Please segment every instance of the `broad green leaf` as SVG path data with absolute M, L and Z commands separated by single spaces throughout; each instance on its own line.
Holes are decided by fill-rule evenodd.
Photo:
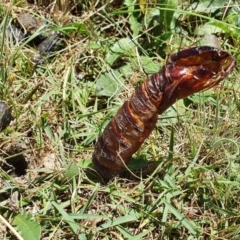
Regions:
M 196 1 L 190 6 L 190 10 L 195 12 L 208 13 L 213 13 L 220 9 L 224 9 L 226 2 L 225 0 L 208 0 L 206 1 Z
M 209 35 L 216 33 L 220 33 L 223 32 L 223 29 L 210 23 L 205 23 L 207 24 L 201 25 L 197 28 L 196 29 L 195 34 L 200 36 L 204 36 Z
M 133 69 L 135 65 L 132 64 L 132 62 L 129 63 L 120 68 L 119 69 L 120 73 L 121 72 L 125 79 L 131 76 L 133 71 Z
M 161 10 L 158 8 L 151 8 L 149 9 L 148 9 L 145 15 L 145 23 L 147 28 L 149 27 L 153 27 L 157 25 L 159 25 L 160 21 L 160 14 Z
M 130 38 L 123 38 L 118 41 L 110 48 L 108 53 L 106 56 L 106 57 L 105 61 L 111 66 L 119 56 L 125 55 L 130 56 L 134 54 L 134 50 L 135 44 Z
M 73 162 L 69 164 L 66 170 L 66 173 L 65 174 L 67 178 L 71 178 L 78 174 L 78 169 L 77 165 Z
M 143 66 L 144 70 L 147 74 L 153 74 L 157 72 L 161 67 L 155 63 L 153 61 L 150 57 L 145 56 L 141 56 L 140 59 L 141 65 Z
M 132 170 L 137 170 L 145 168 L 148 166 L 148 162 L 146 160 L 142 159 L 134 159 L 128 164 L 128 168 Z
M 96 95 L 99 96 L 106 96 L 111 97 L 115 95 L 120 93 L 122 87 L 124 82 L 124 77 L 123 79 L 122 75 L 119 70 L 115 70 L 108 73 L 105 73 L 101 75 L 100 76 L 97 80 L 96 83 Z
M 137 16 L 133 14 L 135 9 L 135 1 L 133 0 L 125 0 L 124 3 L 128 8 L 128 12 L 130 16 L 129 17 L 129 21 L 131 29 L 133 33 L 133 36 L 136 37 L 138 35 L 141 28 L 141 24 L 138 21 Z
M 139 34 L 141 27 L 141 25 L 134 16 L 134 15 L 131 14 L 130 19 L 129 17 L 129 21 L 131 28 L 131 29 L 133 33 L 133 37 L 139 36 L 137 35 Z
M 32 216 L 29 214 L 19 214 L 15 216 L 12 223 L 23 238 L 25 240 L 36 240 L 40 239 L 41 235 L 41 227 L 39 221 L 36 219 L 31 219 Z

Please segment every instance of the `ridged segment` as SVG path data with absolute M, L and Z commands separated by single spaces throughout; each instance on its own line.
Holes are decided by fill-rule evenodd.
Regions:
M 93 154 L 93 162 L 96 169 L 103 178 L 111 178 L 119 174 L 130 161 L 132 156 L 140 147 L 143 142 L 150 134 L 154 128 L 158 118 L 158 114 L 163 112 L 172 105 L 179 99 L 184 98 L 192 94 L 209 88 L 215 85 L 225 78 L 235 67 L 235 60 L 229 53 L 210 47 L 204 46 L 189 49 L 179 52 L 170 56 L 165 66 L 157 73 L 148 78 L 145 82 L 140 85 L 132 96 L 128 102 L 127 100 L 118 111 L 113 119 L 109 123 L 95 145 L 95 150 Z

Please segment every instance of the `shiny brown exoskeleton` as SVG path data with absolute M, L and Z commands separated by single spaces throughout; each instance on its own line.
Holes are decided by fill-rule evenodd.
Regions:
M 161 70 L 150 77 L 138 87 L 135 92 L 128 101 L 126 101 L 106 127 L 96 143 L 93 155 L 93 162 L 98 173 L 104 178 L 112 178 L 121 172 L 129 162 L 132 156 L 140 147 L 143 142 L 150 134 L 154 128 L 158 119 L 158 115 L 162 113 L 179 99 L 185 98 L 192 94 L 208 89 L 216 85 L 231 73 L 235 66 L 235 58 L 226 52 L 212 47 L 203 46 L 184 50 L 170 56 L 165 65 Z

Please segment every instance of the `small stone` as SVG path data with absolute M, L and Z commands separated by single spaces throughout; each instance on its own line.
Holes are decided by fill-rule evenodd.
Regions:
M 10 107 L 5 103 L 1 101 L 0 102 L 0 131 L 3 131 L 10 123 L 13 118 L 12 117 L 12 113 L 11 115 L 12 110 L 11 107 Z
M 61 38 L 60 39 L 60 34 L 57 33 L 53 33 L 43 41 L 37 46 L 37 50 L 41 53 L 39 54 L 46 54 L 57 51 L 64 47 L 64 44 Z
M 36 35 L 35 36 L 31 41 L 35 43 L 36 45 L 38 44 L 45 39 L 46 39 L 49 34 L 50 29 L 48 27 L 48 23 L 45 21 L 32 15 L 25 13 L 21 14 L 17 17 L 19 27 L 23 30 L 26 37 L 31 37 L 32 35 Z M 38 31 L 41 27 L 41 31 L 38 32 Z
M 41 28 L 42 22 L 38 20 L 38 19 L 31 15 L 26 13 L 22 13 L 24 14 L 20 14 L 17 18 L 18 21 L 21 27 L 25 28 L 23 29 L 25 30 L 30 34 L 34 34 L 35 30 L 36 31 L 40 26 Z

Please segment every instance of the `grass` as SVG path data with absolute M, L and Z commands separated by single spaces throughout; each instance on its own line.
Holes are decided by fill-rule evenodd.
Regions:
M 127 171 L 107 183 L 103 183 L 96 175 L 92 169 L 91 159 L 97 137 L 117 110 L 133 92 L 138 83 L 161 68 L 168 54 L 193 46 L 199 45 L 206 40 L 203 35 L 210 34 L 213 40 L 207 42 L 211 45 L 217 43 L 224 49 L 231 53 L 239 60 L 239 4 L 235 2 L 205 1 L 198 4 L 186 1 L 180 4 L 175 1 L 168 1 L 148 3 L 142 0 L 140 5 L 135 1 L 79 1 L 78 7 L 71 12 L 53 12 L 49 9 L 26 4 L 26 1 L 4 1 L 0 2 L 1 34 L 5 30 L 8 23 L 15 22 L 17 14 L 26 11 L 48 20 L 54 29 L 63 33 L 66 45 L 51 58 L 46 58 L 46 63 L 40 66 L 34 65 L 32 54 L 37 52 L 25 42 L 18 45 L 2 40 L 1 46 L 0 85 L 0 98 L 12 106 L 14 118 L 9 127 L 0 133 L 0 157 L 1 161 L 0 180 L 0 239 L 188 239 L 240 239 L 239 198 L 240 190 L 239 119 L 239 94 L 238 67 L 230 77 L 215 88 L 180 101 L 161 115 L 154 131 L 134 156 L 129 167 L 134 176 Z

